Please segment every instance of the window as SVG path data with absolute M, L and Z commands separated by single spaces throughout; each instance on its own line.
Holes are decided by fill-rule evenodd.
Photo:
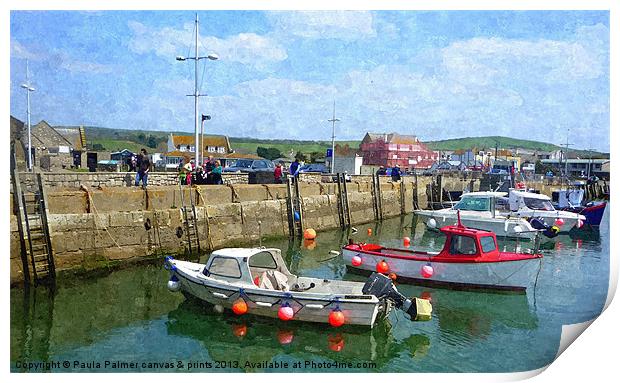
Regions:
M 216 152 L 216 150 L 215 146 L 208 146 L 207 149 L 208 152 Z
M 463 197 L 453 208 L 453 210 L 479 211 L 490 211 L 490 198 L 471 198 Z
M 236 278 L 241 278 L 241 271 L 237 259 L 235 258 L 215 257 L 212 261 L 209 268 L 209 273 L 216 275 L 227 277 Z
M 497 247 L 495 241 L 494 237 L 490 236 L 480 237 L 480 243 L 482 248 L 482 252 L 487 253 L 496 250 Z
M 252 256 L 249 261 L 249 267 L 255 267 L 272 269 L 276 269 L 277 265 L 271 253 L 267 251 L 263 251 Z
M 472 255 L 476 254 L 476 247 L 474 238 L 460 235 L 455 235 L 451 238 L 450 253 L 453 254 L 457 254 Z
M 553 211 L 555 210 L 553 206 L 549 200 L 538 199 L 534 198 L 528 198 L 524 197 L 524 202 L 527 207 L 534 210 L 540 210 Z
M 225 148 L 223 147 L 218 147 L 217 150 L 218 153 L 225 153 Z

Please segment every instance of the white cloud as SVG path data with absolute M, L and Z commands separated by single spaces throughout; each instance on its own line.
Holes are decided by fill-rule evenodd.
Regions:
M 35 53 L 20 43 L 19 41 L 12 39 L 11 42 L 11 55 L 13 58 L 26 59 L 32 61 L 47 61 L 53 65 L 71 72 L 95 73 L 100 74 L 111 73 L 115 70 L 115 66 L 93 62 L 72 59 L 69 54 L 64 51 L 51 52 L 41 51 Z
M 287 57 L 287 51 L 271 38 L 251 33 L 242 33 L 222 39 L 212 36 L 199 36 L 201 54 L 216 53 L 222 61 L 235 62 L 260 67 L 270 63 L 284 61 Z M 152 51 L 159 56 L 172 59 L 178 55 L 185 55 L 193 49 L 193 24 L 187 23 L 181 30 L 167 27 L 160 29 L 154 29 L 132 20 L 128 25 L 133 33 L 128 46 L 133 52 L 141 54 Z
M 31 60 L 32 61 L 39 61 L 45 58 L 40 54 L 36 54 L 28 49 L 18 41 L 14 39 L 11 39 L 11 56 L 15 58 Z
M 267 13 L 268 17 L 274 26 L 277 35 L 286 34 L 311 39 L 323 39 L 332 38 L 352 41 L 376 36 L 376 31 L 373 25 L 373 14 L 369 11 L 276 11 Z

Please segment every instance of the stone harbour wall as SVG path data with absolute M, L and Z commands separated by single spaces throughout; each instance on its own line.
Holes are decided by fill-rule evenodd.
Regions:
M 45 174 L 46 185 L 59 185 L 65 182 L 79 182 L 84 188 L 48 187 L 47 192 L 48 220 L 57 272 L 72 270 L 80 271 L 106 268 L 121 262 L 150 257 L 160 257 L 166 254 L 184 254 L 186 247 L 181 207 L 192 199 L 196 207 L 199 237 L 203 251 L 233 246 L 256 245 L 260 237 L 285 237 L 289 235 L 286 185 L 280 184 L 254 185 L 231 183 L 227 185 L 175 186 L 151 186 L 145 190 L 134 187 L 103 186 L 100 182 L 123 182 L 123 174 L 112 173 L 97 177 L 101 174 L 82 174 L 80 178 L 73 178 L 74 174 Z M 320 231 L 339 227 L 337 184 L 315 182 L 300 182 L 299 189 L 302 198 L 304 226 Z M 427 193 L 433 177 L 407 176 L 400 182 L 392 182 L 389 177 L 381 177 L 382 206 L 385 218 L 413 212 L 415 198 L 420 208 L 428 208 Z M 374 221 L 371 176 L 355 176 L 347 184 L 352 225 Z M 11 194 L 10 241 L 10 267 L 12 283 L 22 281 L 24 273 L 13 199 Z M 471 180 L 444 177 L 441 182 L 446 190 L 462 190 L 472 186 Z M 551 195 L 550 185 L 531 185 L 546 194 Z M 163 173 L 158 180 L 165 182 L 176 175 Z M 474 191 L 477 186 L 474 179 Z

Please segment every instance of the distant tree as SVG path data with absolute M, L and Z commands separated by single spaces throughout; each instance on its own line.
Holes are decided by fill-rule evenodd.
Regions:
M 92 145 L 92 149 L 95 151 L 105 151 L 105 147 L 101 144 L 100 143 L 96 143 Z
M 271 147 L 264 147 L 258 146 L 256 152 L 258 156 L 271 160 L 274 160 L 283 156 L 279 149 Z
M 307 162 L 308 158 L 307 157 L 303 152 L 300 151 L 299 150 L 295 156 L 295 160 L 296 159 L 299 161 Z
M 137 135 L 137 139 L 139 143 L 146 143 L 146 137 L 144 133 L 140 133 Z
M 325 153 L 315 151 L 315 152 L 310 153 L 310 161 L 311 163 L 315 163 L 319 158 L 323 158 L 324 154 Z
M 151 148 L 156 148 L 158 144 L 159 141 L 156 136 L 150 135 L 149 135 L 146 141 L 146 145 Z

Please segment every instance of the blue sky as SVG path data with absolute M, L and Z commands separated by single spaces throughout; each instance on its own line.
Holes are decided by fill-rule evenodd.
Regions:
M 603 11 L 229 11 L 200 11 L 200 54 L 218 53 L 220 61 L 200 61 L 201 92 L 209 95 L 200 99 L 200 112 L 213 116 L 205 127 L 211 133 L 253 137 L 328 140 L 331 134 L 332 103 L 336 100 L 337 139 L 361 139 L 366 131 L 416 134 L 422 141 L 471 136 L 499 135 L 557 143 L 569 141 L 577 147 L 609 151 L 609 12 Z M 12 11 L 10 28 L 11 50 L 11 114 L 26 121 L 26 95 L 19 85 L 25 80 L 26 58 L 30 62 L 33 123 L 45 119 L 53 125 L 90 125 L 118 128 L 193 132 L 193 99 L 185 95 L 193 92 L 193 63 L 175 61 L 175 55 L 191 55 L 194 11 Z

